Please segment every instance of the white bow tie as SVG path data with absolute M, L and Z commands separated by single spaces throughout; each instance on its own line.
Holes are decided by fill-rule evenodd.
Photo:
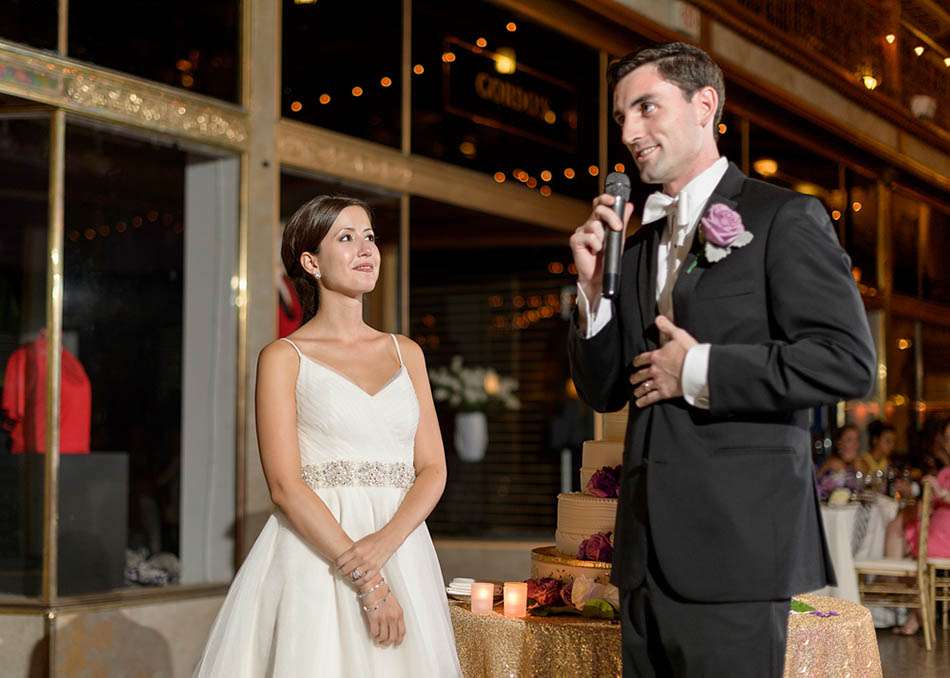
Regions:
M 661 192 L 653 192 L 646 200 L 641 221 L 645 225 L 672 214 L 676 237 L 676 247 L 683 246 L 688 230 L 689 218 L 688 193 L 682 192 L 676 197 L 671 197 Z

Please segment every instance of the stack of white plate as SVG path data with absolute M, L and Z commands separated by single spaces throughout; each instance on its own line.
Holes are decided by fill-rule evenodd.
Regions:
M 471 578 L 454 578 L 449 584 L 446 590 L 449 595 L 456 598 L 470 598 L 471 594 L 471 586 L 475 580 Z

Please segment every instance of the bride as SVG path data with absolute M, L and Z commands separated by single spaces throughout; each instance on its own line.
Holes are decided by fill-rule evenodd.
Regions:
M 305 323 L 294 333 L 265 347 L 259 357 L 256 397 L 257 432 L 264 472 L 276 510 L 269 519 L 236 576 L 216 620 L 194 676 L 461 676 L 439 563 L 424 521 L 443 493 L 446 476 L 444 451 L 421 348 L 406 337 L 381 333 L 363 322 L 362 298 L 378 281 L 380 259 L 368 205 L 353 198 L 321 196 L 303 205 L 286 224 L 280 255 L 303 303 Z

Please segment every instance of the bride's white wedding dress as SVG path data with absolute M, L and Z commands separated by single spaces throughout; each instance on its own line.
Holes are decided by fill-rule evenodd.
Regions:
M 296 533 L 279 510 L 270 517 L 235 578 L 217 618 L 195 676 L 250 677 L 442 677 L 461 676 L 441 570 L 425 523 L 412 532 L 384 567 L 382 573 L 403 610 L 407 634 L 399 647 L 379 647 L 371 640 L 356 591 L 335 573 L 335 568 Z M 371 395 L 338 372 L 303 355 L 289 339 L 300 357 L 296 389 L 298 438 L 303 477 L 354 541 L 380 529 L 394 516 L 414 478 L 413 453 L 419 410 L 414 388 L 396 342 L 400 370 L 376 393 Z

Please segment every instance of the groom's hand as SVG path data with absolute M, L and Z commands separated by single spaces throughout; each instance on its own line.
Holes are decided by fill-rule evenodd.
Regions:
M 638 355 L 633 362 L 634 367 L 639 368 L 630 376 L 630 382 L 634 387 L 635 403 L 637 407 L 643 408 L 662 400 L 683 396 L 681 375 L 687 351 L 699 342 L 684 330 L 677 327 L 664 316 L 658 316 L 655 321 L 658 329 L 667 341 L 662 348 Z

